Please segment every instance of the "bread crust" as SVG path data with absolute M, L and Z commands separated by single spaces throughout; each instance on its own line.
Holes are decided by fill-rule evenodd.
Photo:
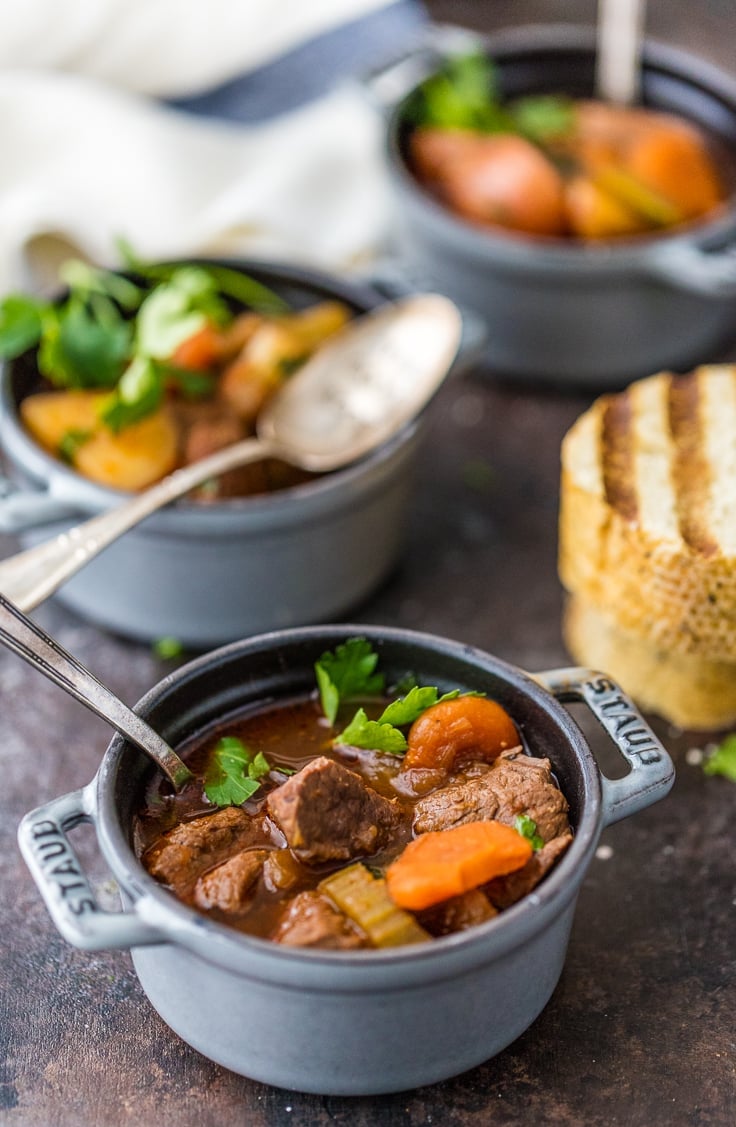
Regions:
M 731 481 L 731 470 L 736 461 L 736 426 L 731 433 L 719 415 L 736 405 L 736 365 L 701 367 L 686 378 L 663 373 L 638 382 L 617 395 L 600 398 L 576 422 L 563 440 L 559 538 L 559 573 L 564 587 L 615 623 L 622 631 L 663 651 L 702 657 L 714 662 L 736 661 L 736 554 L 728 530 L 736 525 L 736 477 Z M 606 419 L 612 404 L 630 407 L 630 422 L 613 439 L 606 435 Z
M 626 633 L 618 624 L 580 597 L 574 596 L 567 599 L 563 621 L 563 634 L 568 649 L 577 663 L 606 670 L 644 709 L 655 712 L 679 728 L 711 732 L 730 727 L 736 722 L 736 662 L 713 661 L 697 655 L 669 652 L 635 635 Z

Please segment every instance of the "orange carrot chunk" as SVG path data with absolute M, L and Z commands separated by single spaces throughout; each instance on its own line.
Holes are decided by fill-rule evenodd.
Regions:
M 198 330 L 179 344 L 172 355 L 171 360 L 174 365 L 181 368 L 194 371 L 208 369 L 214 366 L 221 357 L 223 345 L 221 333 L 213 323 L 206 323 Z
M 503 751 L 521 744 L 517 729 L 507 712 L 496 702 L 484 697 L 461 696 L 450 700 L 440 702 L 426 710 L 413 724 L 408 734 L 408 749 L 403 761 L 402 769 L 418 768 L 451 769 L 463 762 L 494 759 Z
M 444 831 L 426 833 L 411 841 L 385 874 L 390 896 L 397 906 L 416 911 L 426 908 L 475 888 L 496 877 L 505 875 L 523 867 L 534 853 L 530 842 L 513 828 L 496 821 L 486 821 L 463 824 Z

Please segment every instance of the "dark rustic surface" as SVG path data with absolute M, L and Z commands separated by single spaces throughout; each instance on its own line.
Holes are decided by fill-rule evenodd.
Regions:
M 558 1124 L 570 1127 L 677 1125 L 731 1127 L 736 1099 L 735 958 L 736 882 L 733 865 L 734 784 L 706 776 L 686 752 L 704 741 L 653 722 L 677 761 L 678 779 L 668 800 L 606 831 L 581 893 L 565 971 L 549 1006 L 525 1035 L 499 1056 L 466 1075 L 430 1088 L 372 1099 L 323 1098 L 275 1090 L 227 1072 L 200 1056 L 171 1033 L 146 1001 L 126 953 L 88 954 L 71 949 L 56 933 L 17 851 L 16 824 L 28 808 L 89 781 L 109 740 L 106 727 L 13 656 L 0 655 L 2 725 L 0 809 L 0 1123 L 9 1127 L 94 1127 L 100 1125 L 327 1127 L 328 1123 L 390 1127 Z M 455 380 L 432 407 L 403 563 L 380 592 L 351 615 L 352 620 L 410 626 L 474 643 L 533 671 L 567 662 L 559 632 L 561 597 L 555 570 L 558 451 L 563 432 L 586 404 L 585 398 L 506 388 L 474 375 Z M 51 602 L 34 617 L 131 704 L 171 668 L 143 646 L 114 637 L 82 622 Z M 436 13 L 484 26 L 510 24 L 523 10 L 528 18 L 590 18 L 591 3 L 433 3 Z M 690 44 L 723 61 L 731 4 L 700 4 Z M 113 907 L 116 895 L 84 831 L 76 836 L 103 903 Z M 667 37 L 674 25 L 664 21 L 657 29 Z M 0 537 L 0 554 L 15 546 Z M 656 5 L 655 23 L 669 6 Z
M 88 782 L 108 741 L 105 726 L 10 654 L 0 653 L 3 716 L 0 873 L 3 907 L 0 1033 L 6 1062 L 0 1075 L 0 1122 L 11 1127 L 90 1127 L 97 1124 L 219 1125 L 229 1123 L 302 1127 L 441 1124 L 456 1127 L 485 1124 L 731 1124 L 736 1093 L 734 956 L 733 785 L 685 762 L 685 752 L 698 741 L 657 726 L 679 765 L 676 787 L 667 801 L 603 833 L 612 855 L 596 859 L 584 884 L 564 975 L 546 1011 L 519 1041 L 488 1064 L 456 1079 L 424 1090 L 376 1099 L 326 1099 L 274 1090 L 234 1075 L 204 1059 L 167 1029 L 141 993 L 127 953 L 87 954 L 68 947 L 55 931 L 17 852 L 14 839 L 17 820 L 33 805 Z M 512 391 L 469 375 L 447 386 L 432 410 L 403 564 L 382 590 L 353 615 L 354 619 L 426 629 L 477 644 L 534 671 L 566 662 L 559 634 L 560 593 L 555 572 L 558 445 L 564 430 L 586 403 L 582 398 Z M 106 635 L 49 602 L 34 616 L 130 703 L 171 667 L 153 658 L 147 647 Z M 81 842 L 104 901 L 115 897 L 88 841 Z

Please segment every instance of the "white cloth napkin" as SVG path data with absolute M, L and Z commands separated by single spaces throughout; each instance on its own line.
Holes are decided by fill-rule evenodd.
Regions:
M 381 155 L 383 121 L 358 88 L 344 84 L 324 98 L 259 126 L 242 126 L 188 115 L 92 74 L 102 69 L 99 55 L 84 62 L 95 42 L 93 31 L 102 0 L 69 2 L 62 9 L 77 16 L 58 43 L 58 58 L 32 59 L 33 68 L 11 66 L 12 37 L 3 39 L 0 16 L 0 152 L 0 292 L 43 285 L 53 277 L 58 260 L 75 253 L 108 265 L 118 262 L 116 239 L 125 237 L 140 256 L 151 258 L 206 253 L 281 258 L 332 268 L 348 268 L 360 262 L 380 244 L 386 224 L 386 187 Z M 244 59 L 256 61 L 252 43 L 217 58 L 222 36 L 203 38 L 200 64 L 192 69 L 191 28 L 178 47 L 167 52 L 166 78 L 158 83 L 158 92 L 179 94 L 237 72 Z M 321 29 L 342 16 L 379 7 L 387 0 L 292 0 L 290 26 L 263 38 L 260 58 L 269 58 L 309 30 Z M 121 32 L 117 55 L 108 36 L 107 70 L 116 78 L 129 56 L 128 87 L 150 89 L 154 78 L 149 55 L 134 64 L 136 36 L 130 27 L 126 38 Z M 190 4 L 156 0 L 154 7 L 173 21 L 188 12 Z M 120 0 L 105 0 L 104 5 L 123 19 Z M 44 7 L 43 0 L 22 0 L 19 9 Z M 208 19 L 223 4 L 207 0 Z M 130 14 L 140 16 L 141 5 L 128 0 Z M 70 73 L 75 49 L 78 73 Z M 38 51 L 51 53 L 47 38 Z M 232 20 L 221 33 L 233 35 Z M 24 39 L 18 24 L 16 41 Z

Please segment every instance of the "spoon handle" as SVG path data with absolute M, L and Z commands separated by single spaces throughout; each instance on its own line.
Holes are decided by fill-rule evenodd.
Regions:
M 641 40 L 644 22 L 645 0 L 598 0 L 597 56 L 596 71 L 596 92 L 600 99 L 622 105 L 632 105 L 639 101 Z
M 19 610 L 9 599 L 0 593 L 0 642 L 108 723 L 153 759 L 177 789 L 192 777 L 192 773 L 180 758 L 156 732 L 140 717 L 130 709 L 77 660 Z
M 271 445 L 262 439 L 249 438 L 227 447 L 199 461 L 180 468 L 150 488 L 115 507 L 76 526 L 52 539 L 0 562 L 0 589 L 21 611 L 31 611 L 112 542 L 145 518 L 207 480 L 228 470 L 269 456 Z

